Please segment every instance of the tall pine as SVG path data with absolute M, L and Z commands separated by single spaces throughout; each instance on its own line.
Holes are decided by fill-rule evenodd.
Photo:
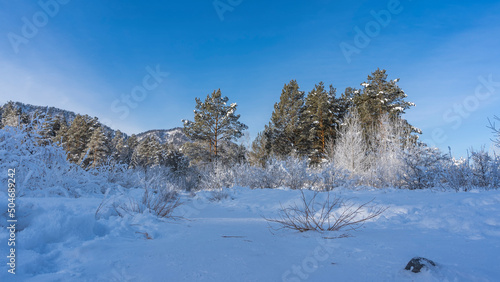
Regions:
M 304 92 L 300 90 L 296 80 L 291 80 L 289 84 L 285 84 L 282 91 L 279 102 L 274 105 L 274 110 L 271 117 L 271 120 L 267 129 L 264 133 L 270 145 L 270 153 L 280 158 L 286 157 L 294 152 L 299 152 L 300 146 L 301 126 L 301 118 L 304 105 Z
M 406 110 L 413 106 L 413 103 L 406 101 L 407 95 L 397 84 L 400 79 L 388 80 L 386 70 L 378 69 L 368 76 L 367 81 L 361 84 L 364 88 L 360 91 L 354 91 L 352 99 L 355 106 L 359 114 L 366 139 L 369 140 L 369 136 L 375 133 L 369 133 L 379 127 L 381 123 L 381 119 L 383 115 L 388 115 L 391 120 L 400 120 L 404 123 L 406 137 L 410 136 L 413 133 L 421 133 L 420 130 L 410 125 L 402 116 Z M 370 144 L 371 148 L 377 144 Z M 416 136 L 412 139 L 416 142 Z M 408 137 L 404 139 L 409 141 Z
M 335 95 L 337 90 L 331 86 L 329 92 L 325 91 L 324 83 L 320 82 L 319 84 L 315 85 L 314 89 L 310 91 L 306 99 L 301 124 L 303 131 L 301 136 L 302 140 L 303 152 L 308 155 L 312 163 L 316 164 L 327 158 L 326 157 L 326 150 L 328 142 L 335 139 L 338 123 L 337 116 L 335 112 L 337 103 Z
M 224 143 L 239 139 L 248 127 L 239 121 L 240 115 L 236 115 L 237 103 L 227 104 L 229 97 L 222 97 L 220 89 L 206 96 L 205 102 L 196 97 L 196 104 L 194 114 L 194 121 L 184 120 L 184 132 L 194 143 L 186 143 L 187 148 L 186 152 L 191 159 L 195 162 L 211 162 L 215 161 L 219 158 L 222 151 L 221 149 Z

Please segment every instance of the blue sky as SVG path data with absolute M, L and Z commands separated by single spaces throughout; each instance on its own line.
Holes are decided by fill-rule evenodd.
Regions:
M 19 0 L 0 2 L 0 103 L 12 100 L 38 105 L 49 105 L 95 116 L 112 127 L 130 134 L 148 130 L 182 126 L 181 119 L 193 119 L 194 97 L 203 97 L 221 87 L 222 93 L 238 104 L 241 121 L 248 125 L 251 139 L 269 122 L 274 103 L 278 101 L 283 85 L 293 79 L 297 80 L 303 91 L 309 91 L 320 81 L 334 85 L 340 94 L 347 86 L 359 87 L 369 74 L 379 67 L 387 70 L 391 79 L 400 78 L 400 85 L 417 106 L 409 110 L 405 117 L 424 132 L 421 139 L 446 151 L 449 145 L 458 157 L 472 146 L 490 148 L 492 134 L 486 127 L 487 119 L 500 114 L 500 3 L 496 1 L 394 1 L 308 1 L 295 4 L 289 1 L 208 0 L 204 1 L 106 1 L 48 0 L 34 1 Z M 358 51 L 346 57 L 341 48 L 341 44 L 353 46 Z M 356 45 L 357 30 L 361 30 L 369 40 Z M 230 7 L 220 17 L 213 3 Z M 156 81 L 148 76 L 154 70 L 160 73 Z

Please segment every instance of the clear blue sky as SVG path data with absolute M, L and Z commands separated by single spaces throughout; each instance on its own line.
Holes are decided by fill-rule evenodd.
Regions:
M 407 111 L 406 118 L 424 132 L 422 139 L 446 151 L 450 145 L 455 155 L 463 155 L 469 146 L 490 148 L 492 133 L 486 128 L 487 119 L 500 114 L 500 5 L 497 1 L 326 1 L 255 1 L 219 0 L 230 9 L 219 16 L 212 0 L 200 1 L 115 1 L 42 0 L 46 5 L 45 10 L 35 1 L 20 0 L 0 2 L 0 103 L 12 100 L 38 105 L 49 105 L 96 116 L 106 123 L 129 134 L 155 129 L 182 126 L 181 119 L 193 119 L 194 97 L 204 97 L 218 87 L 233 102 L 238 103 L 242 121 L 248 125 L 252 139 L 267 123 L 284 84 L 295 78 L 303 90 L 308 91 L 319 81 L 334 85 L 340 94 L 347 86 L 358 87 L 376 67 L 387 69 L 390 78 L 401 78 L 400 85 L 417 106 Z M 159 83 L 149 78 L 147 68 L 154 70 L 158 67 L 162 74 Z M 368 27 L 368 41 L 355 40 L 358 29 L 365 33 Z M 358 49 L 346 57 L 341 46 L 351 46 Z M 134 90 L 136 100 L 120 101 Z M 487 88 L 482 86 L 481 80 L 491 80 Z M 139 91 L 145 84 L 148 89 L 144 94 Z M 382 15 L 379 24 L 374 14 Z

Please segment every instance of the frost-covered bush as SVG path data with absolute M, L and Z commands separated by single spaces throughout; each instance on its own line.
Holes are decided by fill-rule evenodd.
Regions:
M 200 188 L 208 190 L 219 190 L 223 188 L 232 188 L 235 184 L 235 177 L 234 170 L 229 166 L 224 165 L 216 162 L 206 166 L 200 171 Z
M 448 187 L 457 191 L 468 191 L 473 188 L 478 189 L 498 189 L 500 186 L 500 158 L 495 153 L 492 157 L 488 152 L 483 149 L 476 151 L 472 149 L 470 156 L 466 159 L 451 159 L 448 163 L 443 181 Z
M 472 181 L 474 186 L 486 188 L 490 188 L 491 184 L 491 179 L 492 181 L 494 177 L 493 172 L 492 158 L 483 148 L 478 151 L 471 150 L 471 165 L 473 177 Z
M 497 189 L 500 188 L 500 156 L 499 156 L 495 154 L 492 158 L 491 161 L 491 175 L 490 182 L 491 188 Z
M 283 187 L 287 184 L 285 182 L 286 174 L 286 170 L 284 166 L 284 162 L 275 158 L 269 158 L 266 162 L 264 169 L 262 169 L 261 174 L 257 177 L 259 177 L 260 183 L 256 187 L 263 188 L 274 188 Z
M 129 197 L 125 199 L 118 199 L 111 204 L 114 210 L 120 217 L 124 217 L 125 215 L 129 215 L 133 216 L 134 214 L 148 212 L 160 218 L 179 218 L 173 215 L 174 210 L 182 204 L 179 199 L 177 191 L 169 189 L 160 189 L 156 187 L 153 189 L 145 189 L 141 200 L 134 199 Z
M 333 162 L 327 162 L 316 168 L 313 172 L 312 176 L 314 180 L 313 182 L 313 186 L 316 190 L 329 191 L 335 188 L 344 186 L 348 187 L 352 185 L 348 171 L 337 168 Z
M 140 173 L 134 173 L 134 169 L 129 169 L 127 165 L 122 163 L 118 163 L 114 161 L 109 157 L 102 165 L 91 168 L 87 171 L 96 176 L 101 176 L 105 178 L 108 182 L 112 183 L 116 183 L 124 187 L 128 188 L 132 187 L 137 186 L 141 183 Z
M 283 160 L 275 158 L 271 158 L 267 160 L 265 167 L 255 166 L 248 164 L 241 164 L 233 166 L 230 168 L 234 177 L 236 185 L 245 187 L 256 188 L 272 188 L 287 187 L 293 189 L 309 188 L 315 190 L 324 190 L 328 191 L 341 186 L 350 185 L 349 174 L 344 170 L 338 169 L 332 162 L 325 162 L 318 166 L 310 167 L 307 159 L 299 158 L 290 156 Z
M 39 141 L 43 138 L 35 132 L 22 128 L 6 127 L 0 130 L 0 167 L 3 172 L 0 178 L 5 179 L 8 169 L 15 169 L 16 173 L 16 185 L 18 196 L 37 196 L 58 195 L 72 197 L 77 197 L 91 193 L 103 193 L 107 185 L 106 178 L 101 175 L 93 175 L 76 165 L 69 163 L 66 159 L 66 154 L 63 149 L 55 145 L 49 143 L 45 144 Z
M 282 160 L 272 158 L 268 159 L 264 168 L 251 166 L 247 164 L 236 166 L 236 170 L 234 174 L 237 179 L 238 185 L 254 188 L 269 188 L 288 187 L 292 189 L 298 189 L 311 186 L 314 182 L 313 172 L 308 166 L 308 161 L 305 159 L 290 156 Z
M 297 158 L 292 156 L 287 158 L 283 161 L 284 175 L 284 180 L 285 186 L 294 189 L 299 189 L 309 187 L 313 180 L 312 174 L 309 168 L 307 159 L 301 158 Z
M 446 168 L 445 175 L 446 183 L 447 187 L 452 189 L 456 191 L 469 191 L 473 187 L 472 182 L 473 174 L 470 168 L 468 160 L 463 158 L 458 159 L 451 159 L 448 164 Z
M 412 189 L 423 189 L 441 185 L 441 181 L 445 174 L 445 169 L 443 165 L 447 160 L 447 157 L 440 152 L 437 148 L 431 148 L 422 144 L 418 144 L 407 148 L 407 149 L 402 152 L 402 172 L 399 177 L 401 181 L 401 188 Z

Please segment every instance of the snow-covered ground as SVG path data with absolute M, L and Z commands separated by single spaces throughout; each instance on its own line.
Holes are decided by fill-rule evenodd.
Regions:
M 186 218 L 179 220 L 160 219 L 146 212 L 120 217 L 115 214 L 109 204 L 118 196 L 109 196 L 106 207 L 96 216 L 96 211 L 103 197 L 91 196 L 79 198 L 53 197 L 34 198 L 22 197 L 17 199 L 18 230 L 16 238 L 16 275 L 8 274 L 6 265 L 8 252 L 7 242 L 9 234 L 6 228 L 6 213 L 2 212 L 0 237 L 1 281 L 304 281 L 500 281 L 500 191 L 464 192 L 414 191 L 390 189 L 371 189 L 357 190 L 339 189 L 334 191 L 356 203 L 362 204 L 374 198 L 374 203 L 388 208 L 381 216 L 365 224 L 363 228 L 351 233 L 351 237 L 331 239 L 341 233 L 299 232 L 281 229 L 272 229 L 263 217 L 271 218 L 277 216 L 281 204 L 285 206 L 301 198 L 298 190 L 233 188 L 228 190 L 230 197 L 219 202 L 210 202 L 211 192 L 199 192 L 195 195 L 181 194 L 182 205 L 176 213 Z M 403 270 L 409 260 L 417 255 L 437 262 L 437 267 L 417 274 Z M 139 189 L 126 190 L 126 197 L 140 199 L 143 192 Z M 1 192 L 0 203 L 7 203 L 7 195 Z M 312 191 L 306 191 L 308 197 Z

